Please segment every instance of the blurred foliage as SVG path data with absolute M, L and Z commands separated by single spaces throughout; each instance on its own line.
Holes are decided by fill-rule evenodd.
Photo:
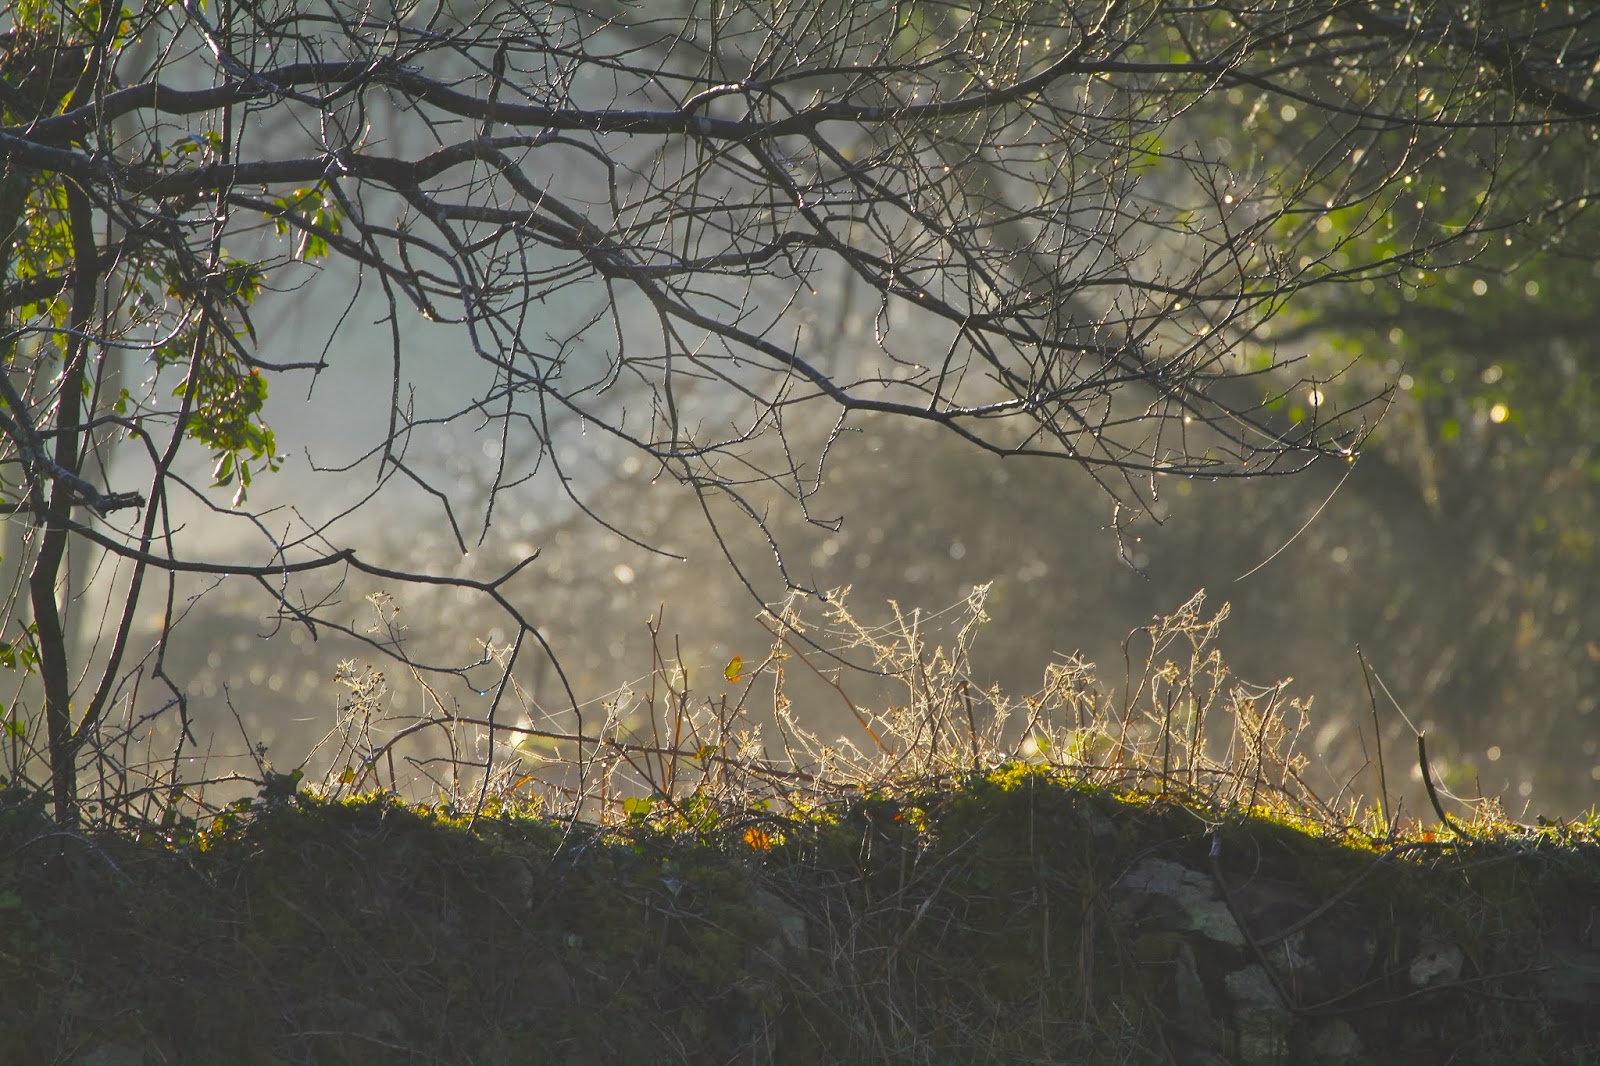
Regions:
M 1579 803 L 1593 794 L 1595 675 L 1600 663 L 1600 572 L 1595 553 L 1600 510 L 1600 307 L 1592 297 L 1600 274 L 1600 226 L 1592 193 L 1600 162 L 1600 139 L 1593 114 L 1529 122 L 1531 93 L 1513 93 L 1503 108 L 1504 125 L 1448 132 L 1448 140 L 1432 147 L 1376 133 L 1362 165 L 1377 173 L 1404 173 L 1398 195 L 1376 196 L 1357 172 L 1328 199 L 1347 206 L 1306 222 L 1316 233 L 1302 263 L 1307 271 L 1337 271 L 1346 257 L 1378 261 L 1400 233 L 1404 243 L 1442 242 L 1469 223 L 1486 227 L 1481 237 L 1423 266 L 1302 291 L 1261 339 L 1263 354 L 1303 350 L 1326 373 L 1325 405 L 1360 401 L 1380 381 L 1397 384 L 1392 407 L 1342 491 L 1369 518 L 1355 573 L 1381 591 L 1368 618 L 1352 622 L 1350 638 L 1379 650 L 1422 716 L 1436 714 L 1463 734 L 1495 738 L 1546 769 L 1540 776 Z M 1594 16 L 1567 5 L 1541 3 L 1472 8 L 1484 41 L 1535 42 L 1559 23 L 1572 61 L 1600 48 Z M 1237 165 L 1249 167 L 1314 146 L 1327 135 L 1322 117 L 1296 117 L 1264 96 L 1241 102 L 1248 112 L 1209 116 L 1214 130 L 1237 121 L 1250 136 Z M 1531 42 L 1516 69 L 1555 70 Z M 1414 71 L 1451 59 L 1423 48 L 1408 56 Z M 1303 416 L 1311 405 L 1299 396 L 1291 413 Z

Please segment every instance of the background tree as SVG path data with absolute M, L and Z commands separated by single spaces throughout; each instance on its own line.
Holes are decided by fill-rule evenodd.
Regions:
M 1465 770 L 1499 760 L 1505 738 L 1516 738 L 1519 757 L 1511 776 L 1524 793 L 1535 778 L 1583 803 L 1593 792 L 1596 749 L 1584 722 L 1598 707 L 1591 685 L 1600 655 L 1594 536 L 1600 506 L 1600 470 L 1593 461 L 1597 436 L 1593 290 L 1593 216 L 1569 197 L 1589 184 L 1587 162 L 1542 151 L 1541 138 L 1530 138 L 1519 161 L 1517 183 L 1537 221 L 1523 229 L 1493 236 L 1471 263 L 1458 270 L 1414 276 L 1403 289 L 1335 295 L 1281 331 L 1288 343 L 1331 344 L 1363 356 L 1362 382 L 1384 373 L 1401 386 L 1382 430 L 1365 450 L 1362 475 L 1344 487 L 1352 506 L 1370 512 L 1383 542 L 1412 545 L 1410 566 L 1394 568 L 1385 596 L 1370 606 L 1367 625 L 1395 661 L 1407 663 L 1404 690 L 1412 705 L 1447 709 L 1451 720 L 1482 740 L 1460 756 Z
M 377 639 L 382 649 L 499 698 L 523 657 L 550 654 L 524 568 L 473 578 L 443 564 L 380 566 L 356 555 L 357 515 L 384 500 L 450 530 L 458 553 L 504 514 L 510 492 L 649 548 L 625 508 L 597 510 L 606 461 L 625 453 L 691 492 L 720 548 L 758 598 L 799 586 L 769 518 L 784 506 L 829 529 L 812 507 L 832 445 L 865 416 L 931 426 L 984 453 L 1075 465 L 1100 483 L 1124 517 L 1151 506 L 1161 479 L 1254 477 L 1353 459 L 1378 409 L 1332 388 L 1342 374 L 1273 347 L 1262 329 L 1310 290 L 1447 270 L 1529 213 L 1494 185 L 1514 131 L 1584 106 L 1569 84 L 1586 20 L 1511 5 L 1474 19 L 1442 5 L 1272 3 L 1236 8 L 1111 1 L 1057 12 L 1002 1 L 958 9 L 881 4 L 690 7 L 655 17 L 601 7 L 326 9 L 293 2 L 119 9 L 107 3 L 18 4 L 5 49 L 4 205 L 7 490 L 22 534 L 29 620 L 9 623 L 19 669 L 38 668 L 40 705 L 12 701 L 13 775 L 47 764 L 58 818 L 75 819 L 80 764 L 111 758 L 105 722 L 119 700 L 128 727 L 168 710 L 182 719 L 172 764 L 191 741 L 185 691 L 163 669 L 189 600 L 223 580 L 252 582 L 285 624 L 360 637 L 340 599 L 348 575 L 453 587 L 495 604 L 508 620 L 499 654 L 448 662 Z M 290 472 L 267 420 L 269 390 L 330 372 L 343 321 L 330 322 L 321 357 L 264 359 L 258 316 L 337 280 L 378 300 L 389 343 L 389 374 L 348 398 L 382 409 L 371 450 L 345 463 L 348 497 L 284 512 L 262 501 Z M 1213 124 L 1249 98 L 1255 123 L 1323 119 L 1296 152 L 1240 162 Z M 461 513 L 459 485 L 428 461 L 461 423 L 479 431 L 492 472 L 475 515 Z M 1478 147 L 1482 195 L 1415 198 L 1437 157 L 1465 135 Z M 727 519 L 742 516 L 767 540 L 778 584 L 744 564 Z M 861 315 L 871 341 L 833 352 L 818 346 L 829 322 Z M 105 553 L 88 588 L 66 581 L 70 543 Z M 417 362 L 447 362 L 455 388 L 416 391 Z M 134 650 L 141 612 L 159 612 L 147 655 Z M 147 367 L 143 385 L 120 376 L 123 352 Z M 576 716 L 580 703 L 552 658 L 552 678 Z

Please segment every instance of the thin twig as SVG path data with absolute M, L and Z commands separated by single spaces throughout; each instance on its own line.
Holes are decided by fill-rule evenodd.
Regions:
M 1387 783 L 1382 744 L 1382 728 L 1378 716 L 1378 710 L 1369 667 L 1358 644 L 1356 650 L 1368 693 L 1375 729 L 1375 737 L 1380 785 L 1380 814 L 1386 836 L 1392 836 L 1394 826 L 1389 816 Z

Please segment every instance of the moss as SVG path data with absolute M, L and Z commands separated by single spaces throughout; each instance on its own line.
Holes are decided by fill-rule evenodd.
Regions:
M 1592 824 L 1407 843 L 1378 860 L 1366 844 L 1278 819 L 1232 817 L 1165 798 L 1080 789 L 1032 767 L 1011 767 L 946 788 L 856 797 L 789 819 L 703 808 L 692 820 L 645 819 L 609 832 L 506 813 L 476 820 L 375 796 L 335 804 L 293 797 L 190 836 L 182 846 L 117 838 L 59 841 L 24 826 L 0 858 L 0 951 L 29 965 L 0 968 L 0 1061 L 72 1061 L 111 1043 L 148 1049 L 147 1061 L 236 1061 L 241 1063 L 542 1062 L 1171 1062 L 1172 977 L 1190 949 L 1174 935 L 1130 929 L 1118 908 L 1119 878 L 1150 855 L 1206 870 L 1214 842 L 1233 882 L 1281 884 L 1338 906 L 1336 927 L 1371 927 L 1378 955 L 1354 992 L 1324 1009 L 1350 1022 L 1381 1061 L 1578 1061 L 1595 1042 L 1581 1020 L 1559 1018 L 1542 1004 L 1540 943 L 1576 941 L 1600 887 L 1600 851 Z M 1419 992 L 1405 968 L 1429 938 L 1470 947 L 1459 981 Z M 754 823 L 768 835 L 755 847 L 743 831 Z M 800 944 L 782 930 L 800 920 Z

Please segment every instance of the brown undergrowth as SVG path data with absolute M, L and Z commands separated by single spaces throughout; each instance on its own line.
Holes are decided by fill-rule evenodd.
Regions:
M 1117 684 L 1104 684 L 1096 667 L 1074 655 L 1048 665 L 1039 691 L 1020 698 L 975 680 L 974 647 L 984 622 L 987 586 L 977 586 L 965 601 L 933 616 L 891 605 L 885 620 L 869 623 L 851 611 L 843 589 L 815 613 L 796 600 L 766 616 L 773 643 L 763 659 L 733 659 L 711 687 L 696 682 L 655 621 L 648 677 L 587 708 L 548 708 L 512 677 L 491 715 L 468 714 L 428 689 L 427 713 L 399 720 L 387 712 L 388 683 L 381 674 L 347 664 L 340 673 L 349 695 L 317 761 L 326 768 L 317 792 L 332 799 L 379 790 L 404 795 L 408 782 L 464 811 L 533 804 L 549 815 L 608 825 L 647 818 L 690 819 L 695 809 L 798 811 L 848 795 L 919 789 L 1015 763 L 1046 768 L 1082 785 L 1149 792 L 1209 806 L 1269 810 L 1280 815 L 1369 826 L 1379 811 L 1361 809 L 1349 787 L 1325 803 L 1302 778 L 1308 757 L 1300 751 L 1310 702 L 1291 695 L 1287 682 L 1254 686 L 1231 675 L 1216 645 L 1229 608 L 1206 613 L 1204 593 L 1128 637 Z M 393 607 L 380 600 L 375 611 L 387 626 Z

